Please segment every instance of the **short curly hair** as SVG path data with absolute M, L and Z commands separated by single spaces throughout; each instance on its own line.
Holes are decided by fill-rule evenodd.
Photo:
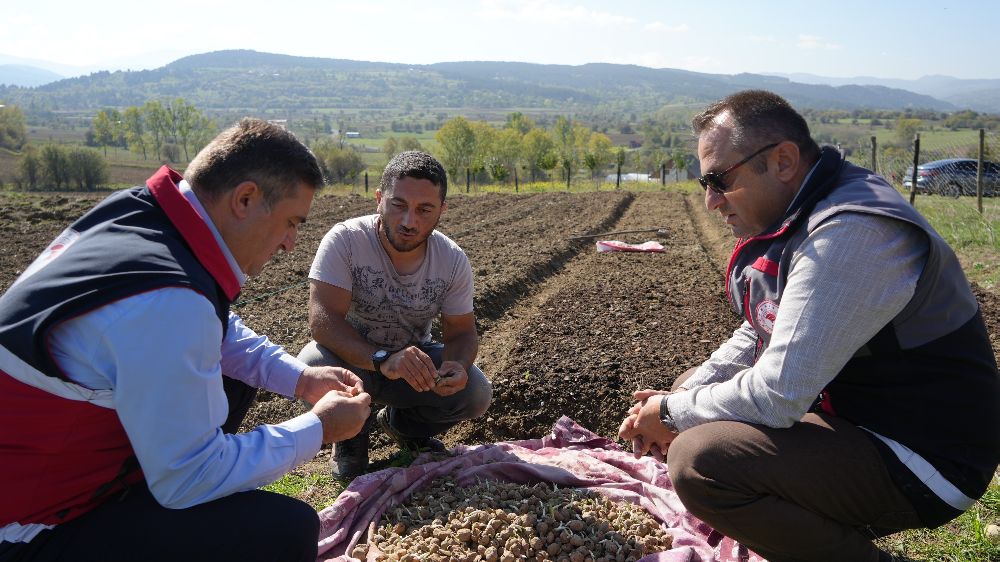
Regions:
M 384 169 L 380 182 L 380 189 L 385 197 L 392 193 L 396 181 L 404 177 L 427 180 L 439 188 L 441 201 L 445 201 L 447 193 L 447 175 L 441 163 L 431 155 L 421 151 L 404 151 L 394 156 Z

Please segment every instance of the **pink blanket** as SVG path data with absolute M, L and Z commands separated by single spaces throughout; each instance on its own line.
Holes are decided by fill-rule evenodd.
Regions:
M 551 433 L 545 438 L 454 448 L 454 456 L 441 460 L 431 460 L 429 455 L 422 455 L 411 467 L 387 469 L 357 477 L 332 505 L 319 513 L 321 524 L 319 547 L 320 558 L 347 562 L 353 546 L 366 540 L 369 523 L 380 519 L 383 513 L 405 501 L 412 493 L 436 478 L 450 473 L 460 485 L 472 485 L 478 478 L 524 483 L 549 482 L 564 486 L 586 488 L 609 497 L 640 504 L 664 525 L 673 538 L 673 546 L 669 551 L 648 555 L 641 561 L 698 562 L 764 562 L 761 558 L 732 540 L 721 535 L 687 512 L 674 491 L 665 465 L 647 456 L 638 460 L 610 440 L 597 435 L 564 416 L 554 425 Z

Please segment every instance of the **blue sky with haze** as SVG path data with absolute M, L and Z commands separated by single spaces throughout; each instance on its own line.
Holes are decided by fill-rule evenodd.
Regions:
M 225 49 L 244 49 L 305 56 L 418 64 L 468 60 L 514 61 L 576 65 L 594 61 L 716 73 L 808 73 L 834 77 L 868 76 L 911 79 L 936 73 L 963 78 L 1000 78 L 1000 2 L 981 0 L 892 2 L 843 0 L 833 2 L 669 0 L 658 1 L 510 0 L 339 1 L 175 0 L 160 3 L 108 0 L 69 2 L 62 0 L 6 0 L 0 10 L 0 64 L 45 61 L 62 65 L 61 75 L 100 70 L 155 68 L 186 55 Z M 138 14 L 158 14 L 156 21 Z

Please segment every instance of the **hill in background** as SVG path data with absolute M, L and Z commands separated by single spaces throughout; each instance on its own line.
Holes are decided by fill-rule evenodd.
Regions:
M 64 78 L 64 76 L 51 71 L 33 66 L 14 64 L 0 64 L 0 84 L 28 87 L 32 87 L 54 82 Z
M 29 111 L 89 111 L 101 108 L 141 105 L 149 99 L 182 97 L 204 110 L 245 111 L 261 114 L 273 112 L 309 112 L 326 109 L 422 107 L 429 108 L 545 108 L 566 112 L 601 110 L 647 112 L 672 104 L 701 104 L 746 88 L 764 88 L 777 92 L 798 107 L 820 109 L 927 109 L 950 112 L 961 107 L 931 96 L 884 85 L 847 85 L 807 84 L 782 77 L 753 74 L 723 75 L 615 64 L 551 65 L 511 62 L 458 62 L 416 65 L 291 56 L 244 50 L 228 50 L 184 57 L 155 70 L 100 72 L 32 87 L 0 86 L 0 102 L 17 104 Z

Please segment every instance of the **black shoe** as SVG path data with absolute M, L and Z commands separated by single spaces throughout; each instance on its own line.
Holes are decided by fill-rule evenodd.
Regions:
M 352 438 L 333 444 L 333 452 L 331 461 L 333 477 L 346 478 L 353 478 L 367 472 L 368 465 L 369 437 L 368 427 L 365 427 L 359 434 Z
M 382 431 L 397 443 L 400 449 L 420 452 L 427 451 L 439 453 L 448 453 L 449 451 L 442 441 L 433 437 L 410 437 L 400 433 L 389 425 L 389 420 L 388 407 L 380 410 L 377 414 L 377 420 Z

